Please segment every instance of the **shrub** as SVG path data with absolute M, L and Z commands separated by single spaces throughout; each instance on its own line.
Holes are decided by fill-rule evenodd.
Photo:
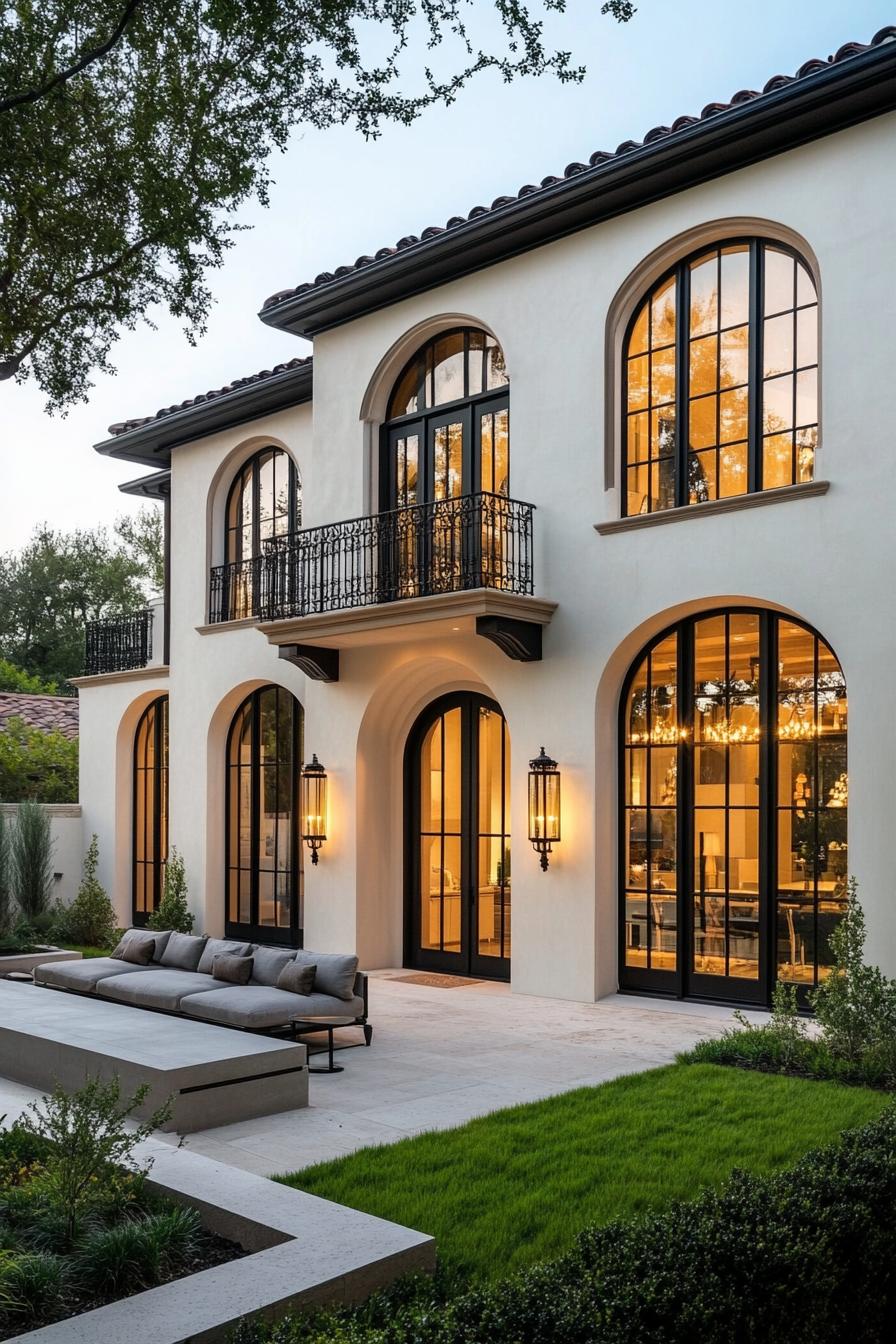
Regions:
M 68 1284 L 68 1277 L 64 1263 L 55 1255 L 48 1253 L 26 1253 L 10 1256 L 0 1263 L 0 1306 L 8 1314 L 32 1320 L 38 1320 L 57 1311 L 65 1301 Z
M 172 930 L 188 934 L 193 932 L 194 918 L 189 909 L 184 863 L 176 848 L 173 847 L 166 862 L 163 892 L 160 903 L 147 922 L 147 928 L 159 931 Z
M 846 912 L 831 937 L 832 969 L 813 994 L 812 1005 L 821 1028 L 823 1039 L 832 1056 L 854 1066 L 866 1060 L 873 1062 L 892 1081 L 896 1081 L 896 982 L 887 978 L 877 966 L 868 965 L 863 958 L 866 935 L 864 914 L 859 901 L 855 878 L 849 882 Z
M 456 1293 L 450 1281 L 415 1279 L 375 1296 L 361 1308 L 293 1316 L 277 1325 L 243 1324 L 234 1338 L 244 1344 L 265 1339 L 277 1344 L 598 1344 L 808 1344 L 819 1339 L 869 1344 L 893 1338 L 896 1327 L 896 1227 L 892 1215 L 896 1192 L 896 1108 L 890 1106 L 877 1121 L 845 1135 L 839 1144 L 809 1154 L 789 1170 L 767 1178 L 735 1173 L 722 1187 L 647 1218 L 585 1230 L 570 1253 L 489 1287 Z
M 53 851 L 49 817 L 41 806 L 34 802 L 22 802 L 19 807 L 10 845 L 14 890 L 19 909 L 24 919 L 32 926 L 47 914 L 53 879 L 52 855 Z
M 123 1099 L 117 1077 L 108 1082 L 90 1077 L 81 1089 L 70 1095 L 58 1084 L 50 1095 L 32 1104 L 16 1124 L 19 1129 L 49 1141 L 42 1184 L 49 1201 L 64 1212 L 66 1237 L 71 1242 L 80 1222 L 94 1209 L 119 1200 L 122 1180 L 145 1175 L 151 1163 L 138 1166 L 133 1159 L 134 1149 L 170 1116 L 170 1103 L 140 1122 L 132 1118 L 149 1091 L 142 1085 L 130 1099 Z
M 78 891 L 70 906 L 58 906 L 54 918 L 54 938 L 78 944 L 106 948 L 114 947 L 116 941 L 117 923 L 114 909 L 105 890 L 96 877 L 98 861 L 98 837 L 94 833 L 84 858 L 82 876 Z
M 0 692 L 10 692 L 23 694 L 44 695 L 59 695 L 60 691 L 58 681 L 44 681 L 38 676 L 30 674 L 7 659 L 0 657 Z
M 0 811 L 0 943 L 4 943 L 12 937 L 15 921 L 15 907 L 12 889 L 11 854 L 11 842 L 10 831 L 4 814 Z
M 78 740 L 69 738 L 55 730 L 47 732 L 27 724 L 18 716 L 8 718 L 0 735 L 0 799 L 9 802 L 32 800 L 46 803 L 59 802 L 76 802 L 78 798 Z
M 182 1268 L 197 1251 L 202 1235 L 199 1214 L 192 1208 L 177 1208 L 140 1219 L 94 1230 L 85 1237 L 79 1246 L 77 1255 L 79 1274 L 83 1283 L 97 1293 L 119 1295 L 139 1287 L 151 1288 Z

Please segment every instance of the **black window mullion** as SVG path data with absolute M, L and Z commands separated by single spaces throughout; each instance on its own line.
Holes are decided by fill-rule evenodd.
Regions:
M 778 902 L 777 883 L 777 835 L 779 818 L 777 789 L 778 769 L 777 715 L 778 691 L 777 624 L 770 612 L 760 614 L 759 676 L 760 720 L 759 774 L 759 938 L 760 978 L 769 997 L 777 976 L 777 942 L 776 938 Z
M 675 495 L 676 507 L 682 507 L 688 503 L 689 385 L 690 272 L 687 264 L 680 264 L 677 274 L 676 336 L 676 450 L 675 454 L 676 470 Z M 648 422 L 648 436 L 651 429 Z
M 748 327 L 748 493 L 762 490 L 763 474 L 762 412 L 763 368 L 763 307 L 762 298 L 764 278 L 764 249 L 756 239 L 750 243 L 750 258 Z
M 687 992 L 692 969 L 693 953 L 692 929 L 694 905 L 694 817 L 695 813 L 694 770 L 694 680 L 693 645 L 695 624 L 692 618 L 678 627 L 678 710 L 679 714 L 678 779 L 676 791 L 676 824 L 678 851 L 678 953 L 677 964 L 680 992 Z

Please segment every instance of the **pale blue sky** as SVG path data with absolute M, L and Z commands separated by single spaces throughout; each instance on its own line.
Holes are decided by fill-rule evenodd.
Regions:
M 791 73 L 810 56 L 826 57 L 848 40 L 865 41 L 894 18 L 892 5 L 880 0 L 756 0 L 640 0 L 639 11 L 627 26 L 600 16 L 600 0 L 570 0 L 567 13 L 548 22 L 555 45 L 570 49 L 589 72 L 582 85 L 562 85 L 549 77 L 506 85 L 491 75 L 475 80 L 452 108 L 432 110 L 411 128 L 391 127 L 374 143 L 347 129 L 299 134 L 275 166 L 270 209 L 247 208 L 239 218 L 254 227 L 242 235 L 212 284 L 216 302 L 207 334 L 193 349 L 175 322 L 162 316 L 158 329 L 125 333 L 113 355 L 118 375 L 99 378 L 88 402 L 63 419 L 44 415 L 41 396 L 32 388 L 0 385 L 4 492 L 0 500 L 0 550 L 21 546 L 38 521 L 62 528 L 108 523 L 130 503 L 115 487 L 142 469 L 102 459 L 91 450 L 112 421 L 147 413 L 309 350 L 305 343 L 262 326 L 255 315 L 265 296 L 444 220 L 563 168 L 600 148 L 613 149 L 621 142 L 747 87 L 758 88 L 775 73 Z M 494 12 L 488 0 L 475 0 L 485 24 Z

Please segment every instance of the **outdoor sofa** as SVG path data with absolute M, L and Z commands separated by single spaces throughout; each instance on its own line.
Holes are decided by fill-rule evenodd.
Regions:
M 361 1026 L 368 1046 L 373 1034 L 368 1019 L 367 977 L 358 970 L 358 956 L 281 948 L 176 933 L 133 929 L 126 932 L 115 956 L 41 964 L 34 969 L 34 983 L 50 988 L 83 994 L 244 1030 L 267 1031 L 289 1029 L 293 1020 L 348 1019 L 342 1024 Z M 310 993 L 294 993 L 278 986 L 278 981 L 289 964 L 315 968 Z M 126 944 L 148 938 L 155 940 L 150 962 L 144 965 L 120 958 Z M 248 983 L 238 984 L 216 976 L 231 967 L 235 958 L 253 958 Z

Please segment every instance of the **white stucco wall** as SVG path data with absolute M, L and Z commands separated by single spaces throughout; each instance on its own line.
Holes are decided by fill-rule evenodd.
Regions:
M 886 827 L 896 808 L 892 729 L 883 719 L 882 687 L 894 663 L 894 474 L 890 469 L 895 178 L 891 164 L 896 118 L 890 115 L 741 171 L 327 332 L 315 340 L 314 403 L 176 449 L 173 455 L 171 672 L 82 690 L 82 797 L 86 829 L 102 830 L 107 865 L 115 848 L 118 891 L 127 892 L 129 784 L 120 744 L 137 701 L 167 686 L 171 695 L 171 839 L 184 854 L 201 924 L 212 934 L 223 927 L 223 742 L 231 712 L 251 687 L 271 680 L 289 688 L 304 704 L 306 753 L 318 752 L 330 776 L 330 832 L 317 869 L 306 865 L 305 941 L 310 948 L 357 948 L 366 966 L 400 963 L 402 952 L 402 758 L 408 731 L 420 710 L 439 693 L 456 688 L 480 689 L 498 700 L 507 716 L 512 744 L 514 990 L 585 1000 L 614 989 L 617 977 L 617 712 L 621 682 L 633 657 L 652 635 L 686 612 L 736 601 L 792 612 L 818 628 L 842 660 L 850 695 L 850 865 L 861 884 L 875 956 L 896 974 L 896 925 Z M 223 492 L 240 462 L 263 443 L 277 442 L 292 452 L 303 479 L 306 526 L 368 513 L 375 500 L 376 424 L 362 422 L 362 405 L 375 421 L 385 388 L 425 332 L 460 318 L 485 326 L 502 341 L 511 377 L 511 495 L 535 504 L 536 594 L 559 603 L 539 664 L 516 665 L 484 640 L 464 635 L 343 651 L 339 684 L 308 682 L 248 625 L 205 631 L 208 566 L 221 561 Z M 801 237 L 817 261 L 821 282 L 822 437 L 815 477 L 832 482 L 827 495 L 601 537 L 593 525 L 619 516 L 618 484 L 604 488 L 606 316 L 626 279 L 654 250 L 687 231 L 739 233 L 746 219 Z M 545 876 L 526 840 L 526 764 L 543 742 L 563 770 L 563 839 Z

